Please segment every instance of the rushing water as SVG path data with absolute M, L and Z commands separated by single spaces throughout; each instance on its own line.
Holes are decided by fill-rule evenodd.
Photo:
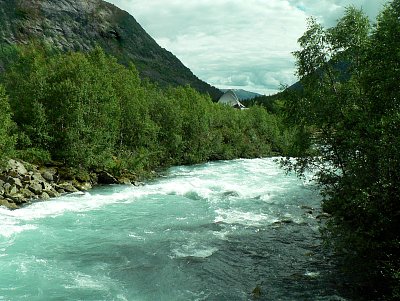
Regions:
M 320 222 L 318 218 L 320 198 L 312 185 L 291 175 L 287 176 L 272 159 L 254 159 L 217 162 L 188 167 L 171 168 L 165 176 L 140 187 L 122 186 L 99 187 L 85 194 L 72 194 L 47 202 L 39 202 L 15 211 L 0 208 L 0 300 L 172 300 L 344 300 L 335 289 L 335 268 L 323 254 L 318 228 Z

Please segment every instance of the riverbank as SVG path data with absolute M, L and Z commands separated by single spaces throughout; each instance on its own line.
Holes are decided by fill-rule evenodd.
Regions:
M 5 169 L 0 170 L 0 205 L 10 209 L 17 209 L 36 200 L 47 200 L 58 197 L 67 193 L 71 193 L 81 191 L 86 191 L 97 185 L 110 184 L 140 185 L 140 176 L 132 173 L 126 173 L 122 176 L 115 176 L 104 170 L 98 170 L 90 171 L 73 169 L 60 164 L 56 164 L 47 166 L 40 166 L 19 160 L 11 159 L 7 162 Z

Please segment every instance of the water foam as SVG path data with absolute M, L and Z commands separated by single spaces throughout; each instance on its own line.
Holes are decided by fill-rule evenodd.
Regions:
M 248 226 L 261 226 L 267 224 L 271 224 L 278 221 L 276 217 L 268 214 L 262 213 L 248 212 L 232 209 L 218 209 L 215 211 L 217 215 L 214 220 L 215 223 L 222 223 L 234 225 L 237 224 Z

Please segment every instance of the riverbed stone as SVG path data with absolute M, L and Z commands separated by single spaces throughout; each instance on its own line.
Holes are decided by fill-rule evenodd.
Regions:
M 50 199 L 50 195 L 49 197 L 48 193 L 44 192 L 42 192 L 41 196 L 40 194 L 40 199 L 45 200 L 46 200 Z
M 58 184 L 57 188 L 60 189 L 64 190 L 66 192 L 73 193 L 71 192 L 76 192 L 80 191 L 71 184 L 73 183 L 66 182 Z
M 32 179 L 32 180 L 36 181 L 40 183 L 46 182 L 46 181 L 39 172 L 35 172 L 34 174 L 33 172 Z
M 11 195 L 19 193 L 18 192 L 18 190 L 16 186 L 14 185 L 12 185 L 10 190 L 9 191 L 10 196 Z
M 109 173 L 105 171 L 100 171 L 98 174 L 98 183 L 101 184 L 118 184 L 118 180 L 113 176 Z
M 10 193 L 10 192 L 12 185 L 9 183 L 5 183 L 3 186 L 3 190 L 4 190 L 3 194 Z
M 25 183 L 27 183 L 31 181 L 31 175 L 30 174 L 26 174 L 22 176 L 22 181 Z
M 19 178 L 13 177 L 11 177 L 11 176 L 7 178 L 7 182 L 11 184 L 12 185 L 16 186 L 18 188 L 22 188 L 23 186 L 21 180 Z
M 21 188 L 23 189 L 20 189 L 19 193 L 23 195 L 25 198 L 29 199 L 34 198 L 35 194 L 30 190 L 26 188 Z
M 60 197 L 58 196 L 60 196 L 60 192 L 59 194 L 56 190 L 52 189 L 54 190 L 47 190 L 43 192 L 47 193 L 50 198 Z
M 75 182 L 74 185 L 78 190 L 82 191 L 86 191 L 91 189 L 92 187 L 92 185 L 88 182 L 78 183 L 80 182 Z
M 41 173 L 41 174 L 44 179 L 50 182 L 53 182 L 54 180 L 54 174 L 49 171 L 50 170 L 46 170 Z
M 18 209 L 18 207 L 15 203 L 11 202 L 10 202 L 7 200 L 1 197 L 0 198 L 0 206 L 3 206 L 9 209 Z
M 31 190 L 34 194 L 39 195 L 42 193 L 43 189 L 42 185 L 37 181 L 33 181 L 29 184 L 28 189 Z
M 127 185 L 131 185 L 132 184 L 130 180 L 127 178 L 119 178 L 118 180 L 119 184 Z
M 10 173 L 10 171 L 15 171 L 20 175 L 22 175 L 28 173 L 28 172 L 24 165 L 20 162 L 13 159 L 10 159 L 8 162 L 7 169 Z
M 11 177 L 16 178 L 20 176 L 20 175 L 16 170 L 12 170 L 8 172 L 8 175 Z
M 41 182 L 40 184 L 42 185 L 42 189 L 45 190 L 52 190 L 53 188 L 53 187 L 50 183 L 46 182 Z
M 16 194 L 10 194 L 5 196 L 6 199 L 10 200 L 15 203 L 17 204 L 21 204 L 29 202 L 28 201 L 28 199 L 24 197 L 25 196 L 19 193 L 14 193 Z

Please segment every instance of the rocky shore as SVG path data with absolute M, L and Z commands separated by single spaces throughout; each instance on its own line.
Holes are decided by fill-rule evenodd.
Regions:
M 66 194 L 81 191 L 86 191 L 99 184 L 128 184 L 139 185 L 140 183 L 135 180 L 135 176 L 131 174 L 126 176 L 117 178 L 104 170 L 89 172 L 78 172 L 69 168 L 61 166 L 38 166 L 25 162 L 12 159 L 7 162 L 7 166 L 0 171 L 0 205 L 10 209 L 17 209 L 33 201 L 41 200 L 45 201 Z

